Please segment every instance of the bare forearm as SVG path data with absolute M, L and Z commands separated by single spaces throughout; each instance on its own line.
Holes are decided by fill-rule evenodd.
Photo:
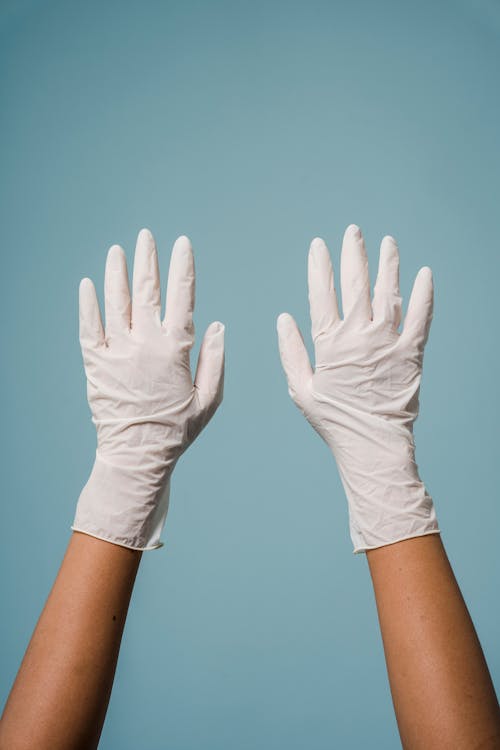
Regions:
M 497 750 L 500 746 L 500 717 L 498 704 L 483 653 L 472 622 L 449 563 L 440 536 L 431 534 L 368 551 L 367 556 L 374 587 L 392 694 L 404 750 L 473 750 Z
M 111 691 L 125 621 L 141 553 L 99 540 L 85 534 L 73 533 L 59 573 L 33 635 L 4 711 L 0 727 L 0 750 L 22 750 L 35 747 L 39 750 L 73 750 L 97 747 Z

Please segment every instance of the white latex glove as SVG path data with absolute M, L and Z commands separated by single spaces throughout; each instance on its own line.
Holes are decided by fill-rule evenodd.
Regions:
M 217 322 L 210 324 L 202 341 L 194 384 L 190 367 L 190 352 L 194 339 L 193 315 L 195 277 L 192 251 L 189 239 L 181 236 L 175 243 L 170 261 L 165 316 L 162 323 L 160 308 L 160 285 L 157 253 L 153 236 L 144 228 L 138 235 L 134 263 L 132 301 L 130 297 L 125 253 L 117 244 L 109 249 L 105 273 L 105 300 L 106 328 L 104 332 L 94 285 L 89 278 L 80 283 L 80 340 L 87 379 L 87 395 L 97 433 L 96 459 L 91 475 L 80 496 L 72 529 L 130 548 L 144 550 L 162 546 L 160 539 L 168 508 L 170 476 L 178 459 L 211 418 L 222 399 L 224 359 L 224 326 Z
M 371 303 L 368 264 L 363 238 L 358 227 L 352 225 L 345 231 L 341 259 L 341 288 L 344 319 L 339 316 L 331 262 L 327 247 L 321 239 L 314 239 L 310 248 L 308 266 L 310 308 L 316 364 L 313 372 L 301 334 L 293 318 L 285 313 L 278 317 L 279 347 L 291 397 L 333 452 L 348 500 L 351 536 L 356 553 L 413 537 L 439 532 L 432 500 L 419 477 L 413 437 L 413 424 L 418 414 L 423 355 L 433 313 L 433 284 L 430 268 L 423 267 L 416 277 L 402 332 L 398 332 L 401 316 L 401 297 L 399 291 L 399 256 L 395 239 L 386 236 L 382 242 L 377 281 Z

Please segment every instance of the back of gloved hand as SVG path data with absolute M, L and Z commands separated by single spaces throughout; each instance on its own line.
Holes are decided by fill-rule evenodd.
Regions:
M 343 320 L 339 314 L 329 253 L 323 240 L 317 239 L 311 244 L 308 267 L 310 305 L 316 364 L 313 372 L 301 335 L 293 318 L 285 313 L 278 318 L 279 347 L 291 397 L 333 452 L 348 500 L 351 535 L 355 553 L 425 534 L 439 532 L 432 500 L 419 477 L 415 456 L 413 424 L 418 414 L 423 355 L 433 312 L 433 286 L 430 268 L 422 268 L 416 278 L 402 332 L 398 331 L 401 318 L 401 299 L 399 291 L 399 257 L 395 240 L 385 237 L 381 247 L 379 269 L 372 302 L 364 241 L 358 228 L 353 225 L 346 230 L 341 255 L 341 283 Z
M 162 322 L 158 262 L 154 240 L 149 230 L 142 230 L 138 237 L 134 263 L 132 300 L 129 291 L 127 268 L 124 252 L 119 246 L 113 246 L 108 253 L 105 275 L 105 300 L 106 328 L 104 332 L 94 285 L 89 279 L 83 279 L 80 286 L 80 340 L 87 379 L 88 400 L 97 430 L 97 451 L 92 473 L 79 498 L 73 529 L 126 547 L 143 550 L 161 546 L 160 538 L 168 508 L 170 477 L 178 459 L 211 418 L 222 399 L 224 359 L 224 326 L 217 322 L 209 325 L 201 345 L 196 375 L 193 383 L 190 365 L 190 353 L 194 340 L 193 314 L 195 273 L 191 246 L 187 237 L 180 237 L 174 245 L 169 270 L 165 316 Z

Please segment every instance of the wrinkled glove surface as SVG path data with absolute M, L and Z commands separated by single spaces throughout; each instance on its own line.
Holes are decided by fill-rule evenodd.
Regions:
M 190 353 L 194 340 L 193 316 L 195 275 L 192 249 L 188 238 L 180 237 L 174 245 L 169 268 L 165 316 L 162 322 L 158 260 L 154 239 L 149 230 L 142 230 L 138 236 L 134 262 L 132 299 L 130 294 L 125 254 L 119 245 L 112 246 L 108 254 L 105 273 L 105 301 L 106 329 L 102 324 L 95 288 L 90 279 L 83 279 L 80 286 L 80 340 L 87 379 L 87 396 L 97 432 L 97 449 L 94 467 L 78 501 L 73 529 L 130 548 L 144 550 L 158 547 L 168 508 L 170 477 L 178 459 L 211 418 L 222 399 L 224 360 L 224 327 L 218 321 L 209 325 L 202 342 L 194 383 L 191 374 Z
M 333 452 L 348 501 L 351 537 L 356 552 L 439 531 L 432 500 L 418 474 L 412 426 L 418 415 L 423 356 L 433 313 L 433 284 L 430 268 L 423 267 L 416 277 L 402 331 L 398 330 L 401 320 L 401 297 L 399 291 L 399 254 L 394 238 L 386 237 L 382 242 L 377 280 L 371 301 L 367 255 L 359 227 L 351 224 L 344 236 L 341 258 L 341 284 L 343 320 L 339 313 L 329 252 L 321 238 L 311 243 L 308 263 L 309 297 L 316 363 L 313 371 L 301 334 L 293 318 L 285 313 L 278 317 L 279 347 L 291 397 Z

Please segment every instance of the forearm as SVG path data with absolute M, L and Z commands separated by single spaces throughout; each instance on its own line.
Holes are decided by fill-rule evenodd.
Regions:
M 58 575 L 33 635 L 5 708 L 0 727 L 0 750 L 22 750 L 35 747 L 39 750 L 72 750 L 97 747 L 109 700 L 125 621 L 141 553 L 82 534 L 73 533 Z
M 368 551 L 367 555 L 374 588 L 392 694 L 403 747 L 407 750 L 474 750 L 493 750 L 500 747 L 500 717 L 498 703 L 480 644 L 439 535 L 430 535 L 407 540 Z

